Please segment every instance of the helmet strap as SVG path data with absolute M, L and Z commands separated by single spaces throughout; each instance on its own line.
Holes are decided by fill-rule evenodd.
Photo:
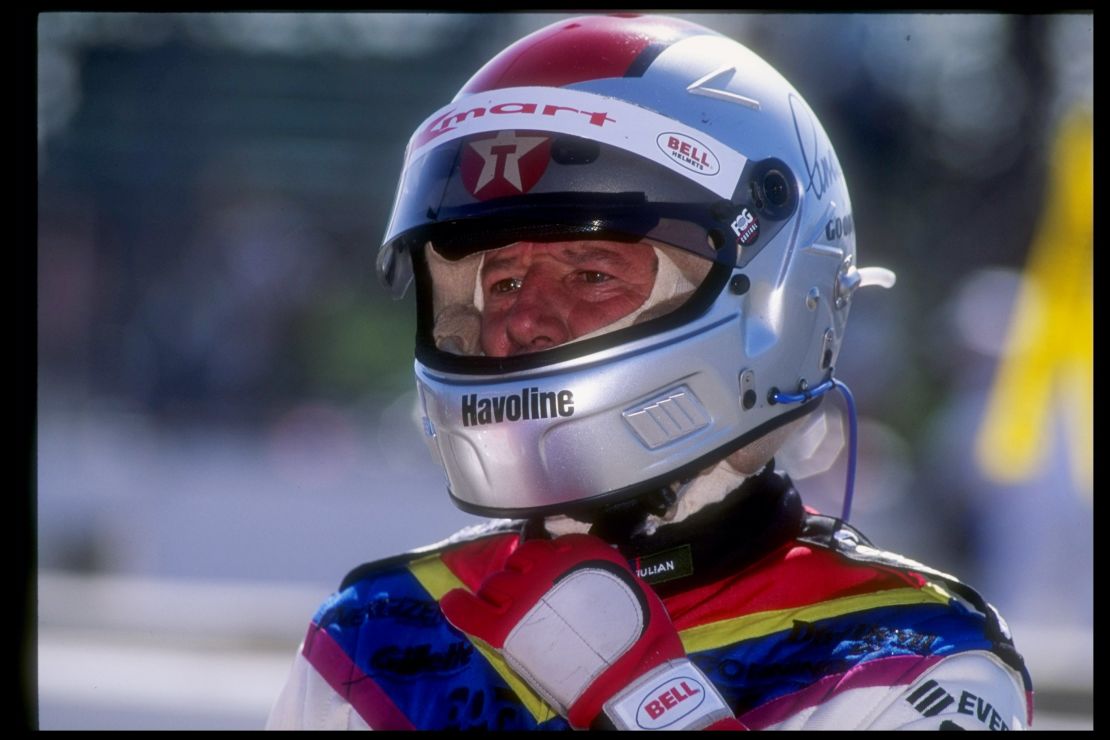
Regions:
M 845 523 L 849 520 L 854 489 L 857 455 L 857 417 L 854 399 L 848 387 L 838 379 L 830 376 L 828 380 L 811 389 L 807 389 L 797 394 L 786 394 L 774 387 L 769 394 L 770 402 L 775 403 L 796 403 L 805 402 L 823 394 L 835 387 L 840 391 L 845 401 L 849 425 L 849 444 L 845 490 L 842 507 L 841 521 Z

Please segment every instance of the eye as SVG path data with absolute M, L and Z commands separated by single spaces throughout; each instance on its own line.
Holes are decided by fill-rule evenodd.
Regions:
M 611 276 L 605 273 L 597 271 L 581 271 L 579 276 L 584 282 L 593 284 L 602 283 L 612 279 Z
M 513 277 L 511 278 L 506 278 L 496 281 L 490 285 L 489 290 L 491 294 L 503 294 L 517 291 L 522 287 L 522 281 L 518 278 Z

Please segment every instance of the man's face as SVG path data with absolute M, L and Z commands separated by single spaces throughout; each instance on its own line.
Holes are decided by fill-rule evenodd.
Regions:
M 657 263 L 652 246 L 599 240 L 543 243 L 519 242 L 485 255 L 479 278 L 483 301 L 480 342 L 486 356 L 502 357 L 545 349 L 571 341 L 610 324 L 638 309 L 651 293 L 656 275 Z

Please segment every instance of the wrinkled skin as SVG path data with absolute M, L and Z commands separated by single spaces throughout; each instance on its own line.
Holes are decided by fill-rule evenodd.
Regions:
M 619 320 L 641 306 L 651 293 L 657 269 L 655 251 L 648 245 L 596 240 L 544 243 L 518 242 L 486 255 L 480 277 L 483 302 L 480 342 L 485 355 L 503 357 L 546 349 L 571 341 Z

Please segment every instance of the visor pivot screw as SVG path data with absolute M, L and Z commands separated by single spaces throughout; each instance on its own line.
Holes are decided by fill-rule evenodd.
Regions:
M 825 370 L 829 369 L 832 363 L 834 348 L 835 336 L 831 328 L 827 328 L 824 333 L 822 339 L 822 350 L 820 369 Z
M 806 296 L 805 302 L 808 309 L 813 310 L 816 308 L 820 298 L 820 290 L 816 287 L 812 287 L 808 292 Z
M 785 177 L 777 170 L 770 170 L 763 178 L 762 188 L 768 202 L 775 207 L 780 207 L 787 203 L 789 199 L 789 187 Z
M 754 389 L 754 371 L 751 369 L 744 369 L 740 375 L 741 405 L 742 409 L 746 411 L 752 409 L 755 405 L 758 399 L 757 393 Z
M 744 295 L 750 288 L 750 280 L 746 275 L 738 274 L 731 278 L 729 285 L 731 292 L 737 295 Z

